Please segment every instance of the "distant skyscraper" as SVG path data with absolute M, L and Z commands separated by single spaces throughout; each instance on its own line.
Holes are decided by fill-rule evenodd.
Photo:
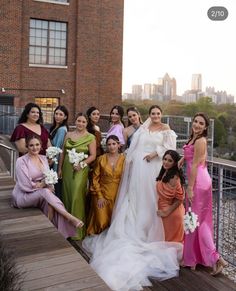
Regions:
M 152 84 L 144 84 L 143 95 L 143 99 L 151 99 L 152 91 Z
M 202 78 L 201 74 L 193 74 L 192 77 L 192 81 L 191 90 L 202 91 Z
M 132 99 L 139 100 L 143 99 L 142 98 L 142 85 L 133 85 L 132 88 Z
M 176 97 L 176 82 L 175 78 L 173 78 L 171 79 L 167 72 L 162 80 L 163 80 L 163 94 L 164 100 L 168 100 L 173 99 Z

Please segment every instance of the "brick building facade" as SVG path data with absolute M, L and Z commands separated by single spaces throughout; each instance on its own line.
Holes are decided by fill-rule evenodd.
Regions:
M 57 104 L 62 104 L 68 107 L 72 119 L 77 111 L 85 111 L 88 107 L 93 105 L 99 107 L 102 113 L 108 113 L 112 105 L 121 103 L 122 69 L 123 21 L 123 0 L 21 0 L 0 0 L 0 96 L 14 96 L 14 105 L 21 108 L 28 102 L 36 101 L 44 109 L 52 110 Z

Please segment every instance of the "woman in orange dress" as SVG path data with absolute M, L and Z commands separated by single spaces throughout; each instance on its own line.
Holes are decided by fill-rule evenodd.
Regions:
M 157 178 L 157 183 L 156 187 L 159 198 L 158 203 L 158 208 L 157 215 L 162 217 L 163 224 L 165 233 L 165 241 L 178 242 L 183 242 L 184 234 L 183 222 L 184 212 L 183 200 L 184 198 L 184 191 L 183 187 L 184 181 L 184 177 L 181 169 L 178 168 L 178 162 L 180 158 L 179 154 L 173 150 L 167 150 L 163 157 L 163 164 L 158 177 Z

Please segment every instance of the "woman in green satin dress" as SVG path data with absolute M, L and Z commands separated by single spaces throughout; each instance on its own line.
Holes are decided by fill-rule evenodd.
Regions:
M 86 221 L 85 216 L 85 201 L 87 189 L 89 168 L 89 164 L 95 160 L 96 156 L 96 143 L 94 135 L 87 132 L 86 128 L 87 124 L 87 120 L 86 116 L 81 113 L 79 113 L 76 118 L 75 123 L 76 127 L 75 131 L 67 133 L 65 137 L 63 149 L 63 153 L 61 155 L 58 169 L 58 173 L 62 178 L 62 199 L 65 206 L 68 212 L 75 216 L 83 221 Z M 69 158 L 67 150 L 71 150 L 75 149 L 77 153 L 83 153 L 89 155 L 83 162 L 85 163 L 85 167 L 81 167 L 80 164 L 76 166 L 69 162 Z M 86 225 L 82 229 L 77 229 L 77 235 L 71 239 L 80 240 L 84 238 L 86 234 Z

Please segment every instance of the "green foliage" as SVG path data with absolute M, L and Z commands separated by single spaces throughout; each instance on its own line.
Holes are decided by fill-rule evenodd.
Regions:
M 150 106 L 154 104 L 158 104 L 163 110 L 164 115 L 187 116 L 192 117 L 198 112 L 202 112 L 206 113 L 209 117 L 215 119 L 214 126 L 214 147 L 217 147 L 217 151 L 222 155 L 228 151 L 232 157 L 233 160 L 236 156 L 236 153 L 233 152 L 236 151 L 236 108 L 235 104 L 223 104 L 217 105 L 213 103 L 211 97 L 201 97 L 194 103 L 185 104 L 180 102 L 175 101 L 171 101 L 167 103 L 159 102 L 151 100 L 143 100 L 138 101 L 132 100 L 124 101 L 122 105 L 126 108 L 132 106 L 136 106 L 140 111 L 144 121 L 148 115 L 148 110 Z

